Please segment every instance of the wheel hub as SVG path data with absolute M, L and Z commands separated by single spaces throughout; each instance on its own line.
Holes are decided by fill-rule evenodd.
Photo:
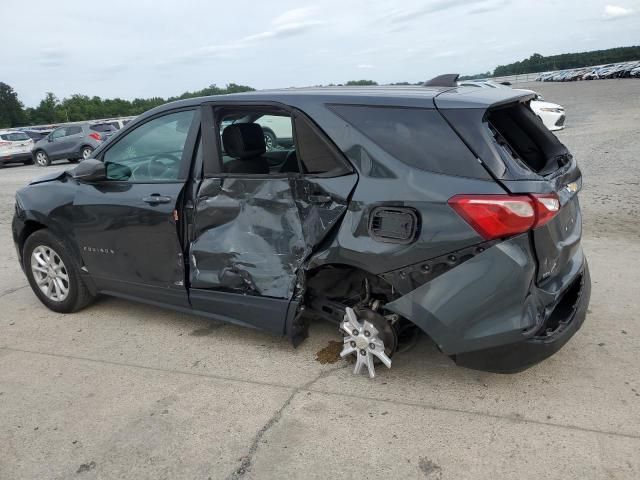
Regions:
M 38 246 L 33 251 L 31 257 L 31 269 L 35 280 L 38 287 L 46 297 L 53 301 L 60 302 L 65 300 L 69 294 L 70 282 L 69 275 L 67 270 L 59 255 L 54 250 L 47 246 Z
M 375 374 L 374 357 L 377 357 L 387 368 L 391 368 L 391 360 L 385 352 L 385 344 L 381 337 L 380 332 L 372 322 L 367 319 L 359 320 L 353 308 L 347 307 L 343 322 L 340 328 L 346 334 L 344 338 L 344 346 L 340 356 L 343 358 L 351 354 L 356 354 L 356 363 L 354 369 L 354 374 L 360 374 L 363 368 L 366 366 L 370 378 L 374 378 Z

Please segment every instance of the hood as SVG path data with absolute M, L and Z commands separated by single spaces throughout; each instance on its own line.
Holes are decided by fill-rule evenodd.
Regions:
M 563 109 L 564 111 L 563 107 L 557 104 L 549 102 L 537 100 L 532 100 L 530 104 L 532 109 L 548 108 L 559 109 Z
M 31 185 L 48 182 L 58 180 L 66 176 L 68 172 L 67 170 L 60 170 L 58 171 L 52 172 L 36 178 L 30 181 L 28 185 Z

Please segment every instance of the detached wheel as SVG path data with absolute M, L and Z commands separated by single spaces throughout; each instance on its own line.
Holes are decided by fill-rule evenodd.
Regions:
M 65 246 L 55 235 L 45 229 L 37 231 L 27 238 L 23 251 L 23 260 L 26 274 L 32 290 L 42 303 L 53 311 L 61 313 L 70 313 L 80 310 L 90 303 L 93 297 L 82 280 L 78 264 Z
M 47 153 L 42 150 L 38 150 L 35 155 L 35 161 L 38 166 L 43 167 L 48 167 L 51 163 L 51 161 L 47 154 Z
M 277 144 L 277 138 L 274 133 L 268 130 L 266 130 L 262 133 L 264 133 L 264 139 L 267 152 L 268 151 L 270 151 L 276 148 Z
M 81 160 L 84 160 L 89 159 L 94 150 L 93 148 L 89 146 L 86 146 L 81 149 Z

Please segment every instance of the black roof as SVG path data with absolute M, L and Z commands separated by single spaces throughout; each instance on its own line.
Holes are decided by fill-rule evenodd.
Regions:
M 312 87 L 263 90 L 222 95 L 207 96 L 181 100 L 157 107 L 148 113 L 156 113 L 164 110 L 197 105 L 209 102 L 235 102 L 240 101 L 261 102 L 275 102 L 293 106 L 301 109 L 312 104 L 356 104 L 384 106 L 435 108 L 437 103 L 438 108 L 484 108 L 497 103 L 503 103 L 527 96 L 531 96 L 531 92 L 508 89 L 479 89 L 471 87 L 436 87 L 414 86 L 337 86 L 335 87 Z

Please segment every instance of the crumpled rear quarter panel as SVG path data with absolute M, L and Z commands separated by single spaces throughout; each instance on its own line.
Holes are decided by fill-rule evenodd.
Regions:
M 460 353 L 523 340 L 523 331 L 535 327 L 537 314 L 544 309 L 534 284 L 536 265 L 532 253 L 528 234 L 522 234 L 494 246 L 396 300 L 385 307 L 411 320 L 429 335 L 445 354 Z

